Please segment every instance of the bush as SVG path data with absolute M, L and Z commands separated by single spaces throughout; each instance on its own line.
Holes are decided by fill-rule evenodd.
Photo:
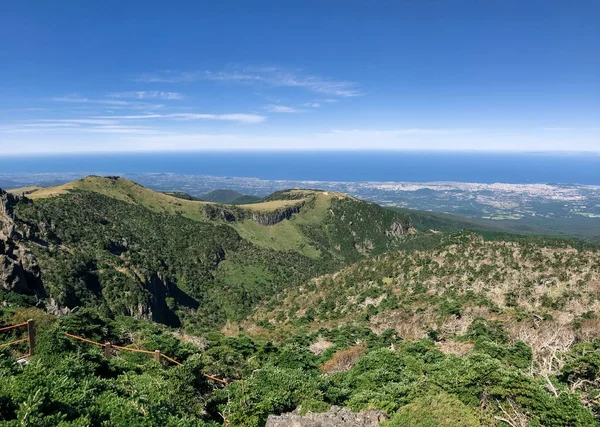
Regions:
M 481 424 L 475 415 L 475 411 L 462 403 L 460 400 L 445 393 L 438 393 L 438 394 L 421 397 L 409 404 L 404 406 L 392 417 L 390 421 L 382 424 L 382 427 L 450 427 L 481 427 Z

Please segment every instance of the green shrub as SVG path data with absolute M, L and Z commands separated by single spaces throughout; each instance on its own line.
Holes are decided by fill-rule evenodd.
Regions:
M 387 422 L 382 424 L 382 427 L 475 427 L 481 427 L 481 424 L 475 414 L 474 410 L 463 404 L 460 400 L 445 393 L 440 393 L 419 398 L 404 406 Z

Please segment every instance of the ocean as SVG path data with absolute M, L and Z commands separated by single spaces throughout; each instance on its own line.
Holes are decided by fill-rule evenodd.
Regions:
M 268 180 L 307 180 L 330 181 L 410 181 L 414 182 L 443 181 L 490 183 L 547 183 L 600 185 L 600 153 L 491 153 L 473 152 L 361 152 L 352 151 L 336 152 L 282 152 L 201 152 L 62 155 L 44 156 L 0 156 L 0 173 L 83 173 L 118 174 L 165 173 L 258 178 Z

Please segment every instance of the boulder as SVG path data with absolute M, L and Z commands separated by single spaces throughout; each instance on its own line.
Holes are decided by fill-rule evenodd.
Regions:
M 356 413 L 347 408 L 341 408 L 333 405 L 327 412 L 319 413 L 313 413 L 309 412 L 304 415 L 300 415 L 295 412 L 279 415 L 272 415 L 268 417 L 266 427 L 336 427 L 340 426 L 351 427 L 376 427 L 382 422 L 387 420 L 388 416 L 384 412 L 377 410 L 369 410 Z

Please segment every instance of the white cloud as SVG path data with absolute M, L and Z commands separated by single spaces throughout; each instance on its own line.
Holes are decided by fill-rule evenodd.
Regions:
M 136 81 L 151 83 L 155 82 L 172 83 L 191 82 L 201 80 L 206 80 L 255 84 L 264 84 L 276 87 L 293 87 L 302 88 L 313 92 L 342 97 L 353 97 L 361 94 L 355 82 L 326 79 L 313 75 L 302 75 L 278 68 L 272 67 L 261 68 L 252 67 L 239 70 L 214 72 L 209 70 L 193 72 L 179 72 L 170 70 L 151 74 L 144 74 L 138 77 Z
M 141 99 L 151 99 L 174 100 L 183 100 L 184 96 L 180 93 L 176 92 L 154 91 L 132 91 L 128 92 L 118 92 L 107 95 L 112 98 L 118 98 Z
M 57 97 L 53 98 L 53 101 L 59 102 L 72 103 L 84 104 L 89 103 L 97 103 L 111 105 L 129 105 L 132 103 L 128 101 L 114 100 L 94 100 L 83 97 L 76 95 L 67 95 L 69 96 Z
M 408 128 L 404 129 L 380 130 L 361 130 L 359 129 L 343 130 L 336 129 L 332 130 L 328 133 L 321 135 L 330 136 L 356 138 L 373 138 L 390 137 L 410 135 L 447 135 L 466 134 L 475 132 L 477 129 L 459 129 L 431 128 Z
M 295 113 L 298 111 L 297 110 L 291 107 L 280 105 L 273 104 L 269 104 L 264 107 L 265 110 L 269 112 L 280 113 Z
M 153 128 L 147 127 L 133 126 L 135 127 L 120 125 L 108 126 L 103 126 L 92 127 L 85 130 L 88 132 L 97 133 L 122 134 L 145 135 L 167 135 L 171 133 L 167 132 L 163 132 Z
M 318 108 L 322 105 L 319 103 L 305 103 L 304 106 L 306 107 L 317 108 Z
M 110 119 L 46 119 L 38 121 L 42 122 L 46 122 L 54 125 L 61 124 L 79 124 L 102 125 L 112 125 L 120 123 L 116 120 Z
M 7 126 L 0 126 L 0 133 L 41 133 L 46 137 L 50 133 L 57 134 L 92 133 L 122 134 L 139 135 L 137 136 L 148 135 L 168 135 L 172 132 L 165 132 L 151 127 L 141 126 L 131 126 L 116 124 L 119 123 L 115 121 L 89 120 L 79 120 L 67 121 L 64 123 L 29 123 Z
M 63 127 L 73 127 L 78 125 L 71 123 L 62 123 L 58 122 L 60 123 L 42 123 L 24 124 L 20 125 L 24 127 L 37 128 L 42 128 Z
M 142 109 L 142 108 L 149 109 L 158 109 L 163 107 L 163 105 L 157 104 L 150 104 L 145 102 L 135 101 L 128 101 L 116 99 L 91 99 L 74 94 L 66 96 L 53 98 L 52 100 L 56 102 L 79 104 L 95 104 L 110 105 L 116 108 L 121 107 L 125 108 Z
M 93 118 L 97 119 L 134 120 L 157 119 L 165 118 L 169 119 L 192 120 L 205 120 L 228 121 L 234 121 L 242 123 L 260 123 L 268 119 L 264 116 L 253 114 L 210 114 L 188 113 L 174 113 L 172 114 L 154 114 L 134 115 L 112 116 L 98 116 Z
M 557 132 L 600 132 L 600 128 L 584 128 L 564 127 L 548 127 L 542 129 L 546 131 Z

